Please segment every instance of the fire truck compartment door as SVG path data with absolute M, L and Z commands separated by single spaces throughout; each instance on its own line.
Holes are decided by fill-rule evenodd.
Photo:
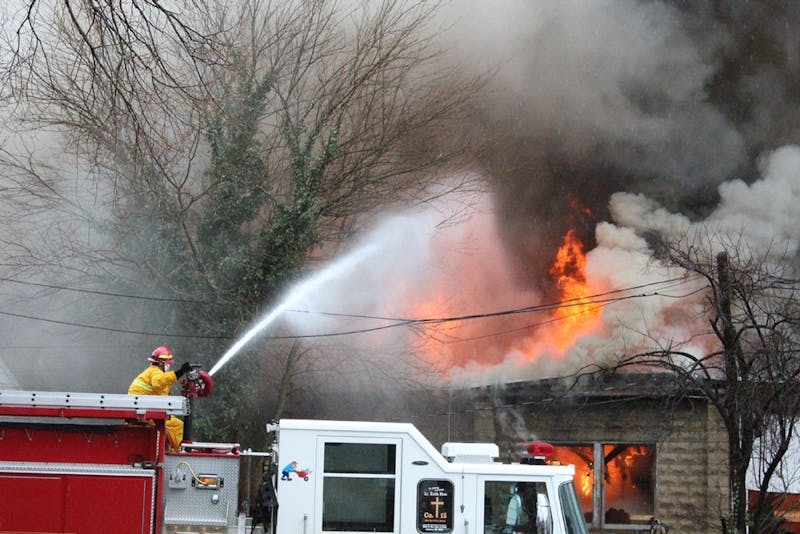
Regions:
M 154 491 L 155 471 L 124 466 L 97 465 L 29 464 L 10 462 L 0 462 L 0 492 L 3 496 L 0 508 L 0 532 L 111 532 L 127 534 L 141 534 L 153 532 Z

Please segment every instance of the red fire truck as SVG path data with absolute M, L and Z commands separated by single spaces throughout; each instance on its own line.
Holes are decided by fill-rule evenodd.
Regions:
M 541 465 L 536 461 L 515 464 L 497 462 L 498 448 L 495 444 L 445 443 L 440 454 L 410 423 L 283 420 L 271 428 L 278 434 L 270 454 L 242 451 L 237 444 L 184 442 L 181 452 L 166 452 L 164 421 L 171 416 L 190 416 L 191 399 L 181 396 L 153 396 L 0 390 L 0 533 L 74 533 L 155 534 L 222 533 L 321 534 L 327 532 L 371 532 L 464 534 L 534 532 L 541 534 L 587 534 L 573 485 L 574 467 Z

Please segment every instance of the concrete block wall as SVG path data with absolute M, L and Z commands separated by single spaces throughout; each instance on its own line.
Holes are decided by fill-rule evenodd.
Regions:
M 728 444 L 726 430 L 718 414 L 711 404 L 707 404 L 708 430 L 707 440 L 708 470 L 707 493 L 708 497 L 707 508 L 707 515 L 712 521 L 713 532 L 719 532 L 721 525 L 720 519 L 723 512 L 727 510 L 727 502 L 729 498 L 728 475 Z
M 702 401 L 696 401 L 682 410 L 675 412 L 676 418 L 673 431 L 664 437 L 659 446 L 657 474 L 657 507 L 660 515 L 677 532 L 719 532 L 720 512 L 727 498 L 726 449 L 727 442 L 723 428 L 713 407 Z

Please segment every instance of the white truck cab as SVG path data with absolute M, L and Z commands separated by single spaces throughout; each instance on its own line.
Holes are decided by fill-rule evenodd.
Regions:
M 276 490 L 278 501 L 277 520 L 272 526 L 275 533 L 310 534 L 334 532 L 451 533 L 463 534 L 486 533 L 587 534 L 573 485 L 574 467 L 497 462 L 498 448 L 493 444 L 444 443 L 441 454 L 411 423 L 389 423 L 283 419 L 277 428 L 276 455 L 279 472 Z

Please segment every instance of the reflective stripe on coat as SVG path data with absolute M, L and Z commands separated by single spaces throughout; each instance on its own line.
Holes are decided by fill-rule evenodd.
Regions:
M 158 366 L 152 365 L 143 371 L 134 379 L 129 388 L 128 394 L 135 395 L 168 395 L 171 385 L 177 382 L 177 374 L 173 371 L 163 372 Z

